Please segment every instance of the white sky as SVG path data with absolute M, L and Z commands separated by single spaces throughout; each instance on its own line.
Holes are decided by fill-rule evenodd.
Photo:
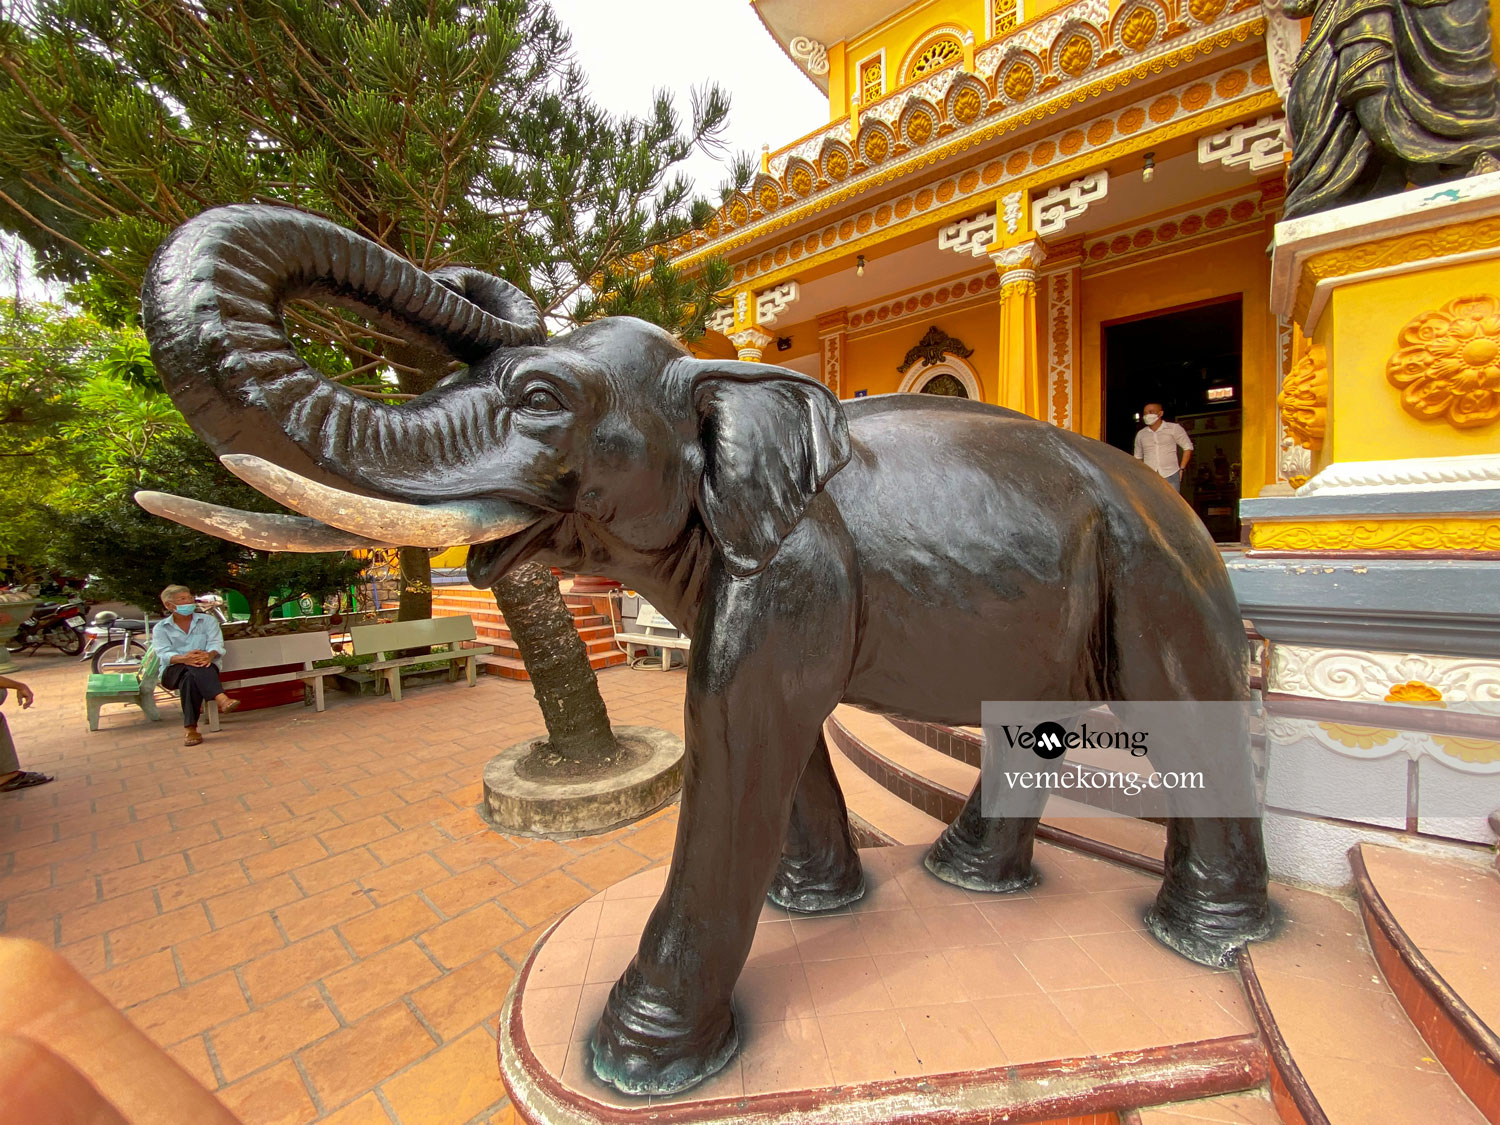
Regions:
M 617 113 L 643 114 L 649 108 L 654 90 L 663 88 L 671 92 L 683 121 L 690 119 L 689 89 L 713 80 L 730 94 L 731 110 L 725 138 L 729 154 L 745 149 L 758 156 L 763 143 L 777 149 L 828 122 L 828 98 L 783 53 L 746 0 L 551 0 L 553 8 L 572 33 L 575 53 L 596 99 Z M 718 161 L 699 152 L 683 168 L 697 183 L 697 191 L 717 204 L 717 190 L 725 175 Z

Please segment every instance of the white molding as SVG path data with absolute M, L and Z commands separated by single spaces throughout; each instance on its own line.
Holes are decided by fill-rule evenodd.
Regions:
M 1230 170 L 1244 168 L 1251 172 L 1259 172 L 1281 167 L 1290 144 L 1286 118 L 1274 115 L 1259 117 L 1254 123 L 1238 123 L 1218 132 L 1198 138 L 1197 157 L 1199 165 L 1219 164 Z
M 708 327 L 716 331 L 726 335 L 733 329 L 736 318 L 734 306 L 728 306 L 715 312 L 708 320 Z
M 774 342 L 775 337 L 754 326 L 733 334 L 729 338 L 736 348 L 739 359 L 752 362 L 760 361 L 765 348 Z
M 787 281 L 764 291 L 756 296 L 756 318 L 758 324 L 766 326 L 774 325 L 779 317 L 800 298 L 800 287 L 796 281 Z
M 1500 660 L 1331 648 L 1275 643 L 1271 645 L 1266 688 L 1272 691 L 1344 702 L 1383 702 L 1394 686 L 1414 681 L 1425 683 L 1441 693 L 1444 701 L 1456 703 L 1500 703 Z
M 933 379 L 943 374 L 951 375 L 962 383 L 970 399 L 980 402 L 985 401 L 974 368 L 959 357 L 946 355 L 941 363 L 931 364 L 923 361 L 906 373 L 897 393 L 921 393 L 921 388 Z
M 823 75 L 828 73 L 829 65 L 826 45 L 805 36 L 795 36 L 788 42 L 788 52 L 811 75 Z
M 939 229 L 938 246 L 940 250 L 951 250 L 957 253 L 967 253 L 975 257 L 983 257 L 988 253 L 988 249 L 997 239 L 997 216 L 995 212 L 984 212 L 970 218 L 960 220 Z
M 1490 489 L 1500 487 L 1500 455 L 1474 455 L 1470 456 L 1337 463 L 1324 469 L 1296 491 L 1298 496 L 1360 495 L 1397 492 L 1426 492 L 1438 488 L 1447 490 Z
M 1102 169 L 1074 180 L 1066 185 L 1056 185 L 1032 204 L 1033 229 L 1040 235 L 1052 235 L 1063 231 L 1069 222 L 1083 215 L 1091 204 L 1102 201 L 1108 194 L 1109 173 Z

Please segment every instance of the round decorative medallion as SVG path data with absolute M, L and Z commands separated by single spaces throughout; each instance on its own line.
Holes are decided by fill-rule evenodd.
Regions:
M 1204 107 L 1212 96 L 1213 90 L 1208 84 L 1199 82 L 1190 86 L 1183 92 L 1181 100 L 1184 108 L 1190 111 L 1196 111 Z
M 793 193 L 803 197 L 809 194 L 813 186 L 813 180 L 810 171 L 804 166 L 799 166 L 794 169 L 789 179 L 789 186 Z
M 1243 70 L 1233 70 L 1221 75 L 1215 85 L 1215 91 L 1221 99 L 1228 99 L 1238 96 L 1248 85 L 1248 76 Z
M 933 132 L 933 122 L 931 117 L 922 111 L 911 115 L 906 122 L 905 131 L 907 139 L 915 145 L 925 144 L 931 137 Z
M 757 200 L 761 209 L 768 213 L 776 210 L 779 203 L 779 194 L 775 187 L 765 183 L 759 191 Z
M 1487 425 L 1500 418 L 1500 297 L 1490 294 L 1472 294 L 1457 298 L 1437 310 L 1422 313 L 1407 324 L 1398 335 L 1398 349 L 1386 365 L 1387 380 L 1401 392 L 1401 405 L 1410 415 L 1424 421 L 1445 421 L 1456 428 L 1466 429 Z
M 1063 44 L 1058 53 L 1057 58 L 1059 68 L 1070 76 L 1078 76 L 1093 63 L 1094 49 L 1092 41 L 1081 33 L 1075 33 Z
M 1178 100 L 1175 95 L 1167 94 L 1155 98 L 1148 109 L 1148 115 L 1154 123 L 1161 123 L 1167 121 L 1176 113 L 1179 105 Z
M 742 225 L 747 221 L 749 214 L 749 209 L 743 200 L 737 198 L 731 205 L 729 212 L 729 219 L 736 225 Z
M 1059 149 L 1065 155 L 1072 155 L 1081 150 L 1085 142 L 1085 135 L 1082 131 L 1074 129 L 1064 134 L 1059 140 Z
M 1037 144 L 1032 151 L 1032 160 L 1039 168 L 1051 162 L 1056 152 L 1056 146 L 1050 141 L 1044 141 Z
M 1150 8 L 1143 5 L 1130 12 L 1121 26 L 1120 41 L 1127 47 L 1134 51 L 1140 51 L 1150 44 L 1155 37 L 1158 26 L 1158 20 L 1155 12 Z
M 836 182 L 841 181 L 849 174 L 849 163 L 848 156 L 842 150 L 836 149 L 828 157 L 825 164 L 825 170 L 829 179 Z
M 1228 0 L 1189 0 L 1188 9 L 1193 18 L 1204 23 L 1212 21 L 1225 9 Z
M 1089 144 L 1096 147 L 1105 143 L 1113 136 L 1115 130 L 1114 123 L 1107 119 L 1101 119 L 1091 124 L 1087 131 L 1087 139 Z
M 1138 107 L 1131 107 L 1122 113 L 1118 120 L 1118 127 L 1121 133 L 1132 134 L 1140 129 L 1145 124 L 1145 113 Z
M 867 161 L 871 163 L 879 163 L 885 159 L 889 151 L 889 143 L 884 133 L 876 130 L 868 136 L 864 143 L 864 154 Z

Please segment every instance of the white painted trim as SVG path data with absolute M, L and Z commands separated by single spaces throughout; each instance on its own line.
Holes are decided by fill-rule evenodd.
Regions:
M 898 393 L 918 393 L 934 378 L 943 374 L 951 375 L 962 383 L 970 399 L 979 402 L 984 401 L 977 376 L 972 366 L 959 357 L 948 355 L 939 364 L 929 364 L 924 361 L 908 371 L 898 389 Z

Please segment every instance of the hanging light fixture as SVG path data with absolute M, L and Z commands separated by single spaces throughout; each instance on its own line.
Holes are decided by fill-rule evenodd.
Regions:
M 1148 184 L 1154 180 L 1155 168 L 1154 151 L 1149 151 L 1144 154 L 1144 161 L 1142 171 L 1142 182 Z
M 862 254 L 857 255 L 856 276 L 863 277 L 865 270 L 865 256 Z

